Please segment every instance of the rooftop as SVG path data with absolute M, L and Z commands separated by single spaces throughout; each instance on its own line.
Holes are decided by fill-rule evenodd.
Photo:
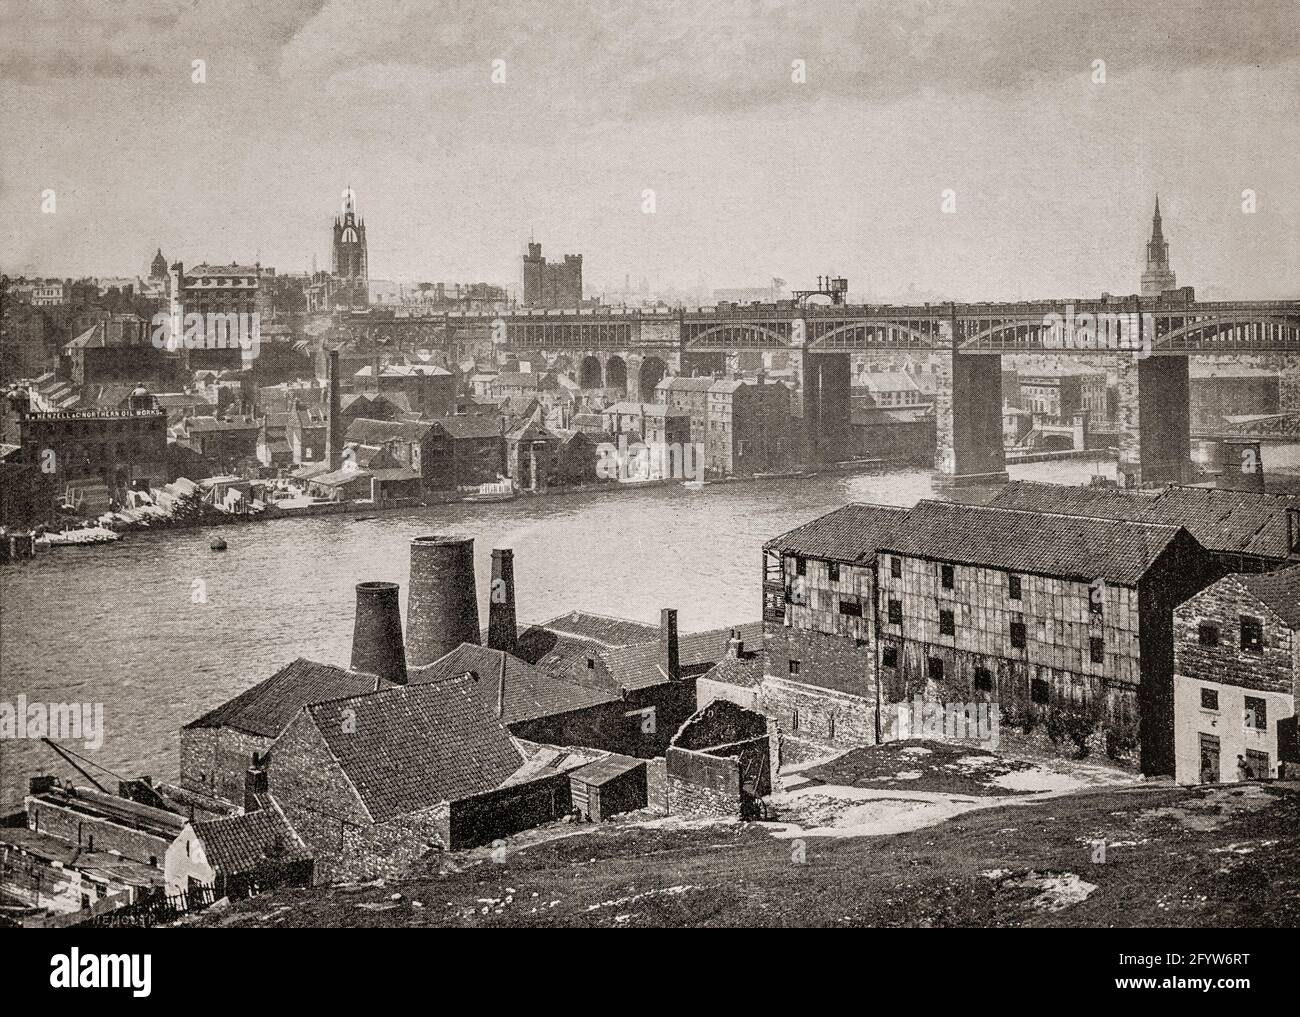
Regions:
M 1117 585 L 1135 586 L 1182 531 L 1178 526 L 1074 515 L 1019 510 L 925 500 L 917 504 L 881 542 L 880 552 L 922 557 L 934 560 L 1091 581 L 1098 576 Z
M 1291 630 L 1300 629 L 1300 566 L 1269 573 L 1251 574 L 1237 574 L 1231 577 L 1281 618 Z
M 207 860 L 216 869 L 226 874 L 250 872 L 265 861 L 284 862 L 308 860 L 313 856 L 274 803 L 272 796 L 265 796 L 265 807 L 240 815 L 193 823 L 194 832 L 202 839 Z
M 850 563 L 874 559 L 879 545 L 891 535 L 906 516 L 908 510 L 895 506 L 852 503 L 775 537 L 764 545 L 763 550 Z
M 298 712 L 311 703 L 373 691 L 377 685 L 375 677 L 330 665 L 299 658 L 268 678 L 188 724 L 186 728 L 229 727 L 262 737 L 278 737 Z
M 464 676 L 445 681 L 408 685 L 307 706 L 308 713 L 375 822 L 502 785 L 522 764 L 524 758 L 501 721 L 487 710 L 471 677 Z
M 1059 485 L 1027 481 L 1007 483 L 988 504 L 995 507 L 1055 512 L 1184 526 L 1205 548 L 1217 552 L 1232 552 L 1281 559 L 1289 557 L 1291 544 L 1288 510 L 1300 511 L 1300 496 L 1174 485 L 1155 493 L 1115 489 Z

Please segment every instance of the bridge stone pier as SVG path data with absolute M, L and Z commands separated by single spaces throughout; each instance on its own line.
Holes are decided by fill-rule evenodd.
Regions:
M 1001 356 L 971 355 L 954 350 L 939 355 L 940 378 L 935 397 L 936 439 L 934 488 L 952 488 L 1005 482 L 1008 478 L 1003 449 Z
M 1172 356 L 1148 357 L 1121 354 L 1117 359 L 1117 372 L 1120 424 L 1119 469 L 1127 487 L 1155 483 L 1183 483 L 1192 481 L 1189 358 Z

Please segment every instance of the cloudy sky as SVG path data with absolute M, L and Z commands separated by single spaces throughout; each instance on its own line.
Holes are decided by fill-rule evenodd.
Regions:
M 115 0 L 75 3 L 0 2 L 0 268 L 60 275 L 142 273 L 159 245 L 171 260 L 262 261 L 290 271 L 328 262 L 330 221 L 349 182 L 367 222 L 372 277 L 514 282 L 530 230 L 551 256 L 581 250 L 588 284 L 646 277 L 655 285 L 763 286 L 774 275 L 801 286 L 826 270 L 849 275 L 854 292 L 895 300 L 913 288 L 927 296 L 993 300 L 1135 291 L 1154 196 L 1158 191 L 1178 278 L 1209 297 L 1274 297 L 1300 294 L 1300 4 L 1293 0 L 980 0 L 806 0 L 572 0 L 440 2 L 436 0 Z M 40 211 L 45 190 L 56 192 L 56 213 Z M 205 61 L 206 82 L 194 83 L 194 60 Z M 1243 212 L 1244 190 L 1254 191 L 1257 211 Z M 942 211 L 944 191 L 954 192 L 955 212 Z

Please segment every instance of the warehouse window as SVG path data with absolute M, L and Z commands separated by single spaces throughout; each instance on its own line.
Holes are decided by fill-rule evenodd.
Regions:
M 939 625 L 940 633 L 946 635 L 954 635 L 955 631 L 954 611 L 950 610 L 940 610 L 939 615 Z
M 1213 647 L 1219 645 L 1219 629 L 1217 625 L 1213 623 L 1201 623 L 1198 628 L 1198 640 L 1200 645 Z
M 882 663 L 884 667 L 897 668 L 897 648 L 893 646 L 884 646 L 882 653 Z
M 1250 730 L 1267 731 L 1267 718 L 1266 701 L 1262 698 L 1246 696 L 1245 701 L 1244 719 L 1246 729 Z
M 798 732 L 800 728 L 800 714 L 797 707 L 792 710 L 791 728 L 792 732 Z
M 1049 700 L 1049 686 L 1048 682 L 1042 679 L 1035 678 L 1031 680 L 1031 698 L 1033 703 L 1041 705 L 1047 704 Z
M 1089 640 L 1090 646 L 1090 662 L 1097 664 L 1103 664 L 1105 660 L 1105 643 L 1103 638 L 1093 637 Z
M 838 582 L 840 578 L 839 564 L 835 562 L 830 562 L 828 565 L 828 573 L 829 581 L 834 582 Z
M 941 565 L 941 582 L 944 589 L 951 589 L 954 587 L 954 568 L 950 565 Z
M 1218 691 L 1213 689 L 1202 687 L 1200 690 L 1200 704 L 1202 709 L 1213 711 L 1218 711 L 1219 707 L 1219 698 Z
M 788 663 L 788 672 L 791 676 L 800 674 L 800 660 L 791 659 Z
M 839 613 L 846 616 L 862 618 L 862 606 L 859 600 L 855 598 L 848 598 L 839 600 Z
M 944 676 L 944 663 L 942 659 L 937 657 L 930 657 L 927 661 L 927 676 L 929 680 L 937 682 L 942 681 Z
M 1020 600 L 1022 594 L 1021 577 L 1017 575 L 1008 575 L 1008 590 L 1009 598 L 1013 600 Z
M 902 564 L 901 559 L 896 556 L 892 556 L 890 560 L 890 568 L 891 576 L 895 578 L 901 578 L 902 572 Z
M 806 576 L 806 559 L 800 556 L 795 556 L 795 561 L 796 575 L 801 576 Z
M 1247 616 L 1241 616 L 1241 648 L 1245 651 L 1257 653 L 1263 653 L 1263 634 L 1262 621 L 1258 618 Z
M 993 687 L 992 676 L 991 671 L 986 668 L 976 668 L 974 672 L 974 687 L 976 691 L 991 692 Z
M 1024 649 L 1026 645 L 1026 628 L 1024 622 L 1016 622 L 1014 621 L 1010 623 L 1010 641 L 1013 648 L 1020 649 Z
M 901 600 L 890 599 L 888 603 L 888 624 L 901 625 L 903 620 Z

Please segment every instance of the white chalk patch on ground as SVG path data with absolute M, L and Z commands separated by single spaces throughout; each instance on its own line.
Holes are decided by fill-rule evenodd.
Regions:
M 774 837 L 786 839 L 808 836 L 843 837 L 878 836 L 905 832 L 930 826 L 974 808 L 987 807 L 998 803 L 997 799 L 986 799 L 930 792 L 908 792 L 905 796 L 888 790 L 834 786 L 810 787 L 772 796 L 769 800 L 781 815 L 792 815 L 796 821 L 765 824 Z
M 632 902 L 656 896 L 679 896 L 691 891 L 701 890 L 705 887 L 687 884 L 683 884 L 659 889 L 650 890 L 617 899 L 588 906 L 585 910 L 590 912 L 609 907 L 621 907 Z
M 907 771 L 902 771 L 894 775 L 893 779 L 906 780 L 911 780 L 920 779 L 922 776 L 922 772 L 917 770 L 911 770 Z
M 1005 869 L 994 869 L 979 872 L 980 876 L 991 879 L 1000 879 L 1011 874 L 1011 870 Z
M 989 784 L 1011 791 L 1030 792 L 1069 791 L 1087 786 L 1087 782 L 1078 779 L 1068 774 L 1039 768 L 1013 771 L 990 778 Z
M 1096 884 L 1087 883 L 1074 873 L 1042 873 L 1032 872 L 1020 879 L 1007 879 L 1001 886 L 1039 890 L 1039 895 L 1029 902 L 1030 906 L 1038 910 L 1055 912 L 1084 901 L 1098 888 Z
M 1224 847 L 1211 849 L 1211 853 L 1231 853 L 1241 855 L 1252 853 L 1261 848 L 1268 848 L 1277 844 L 1278 840 L 1263 840 L 1256 843 L 1245 842 L 1230 844 Z
M 906 755 L 921 756 L 933 754 L 933 750 L 922 746 L 912 746 L 900 750 L 900 754 Z
M 954 762 L 955 765 L 973 768 L 985 768 L 999 764 L 1003 762 L 999 757 L 993 756 L 986 756 L 973 755 L 958 757 Z

